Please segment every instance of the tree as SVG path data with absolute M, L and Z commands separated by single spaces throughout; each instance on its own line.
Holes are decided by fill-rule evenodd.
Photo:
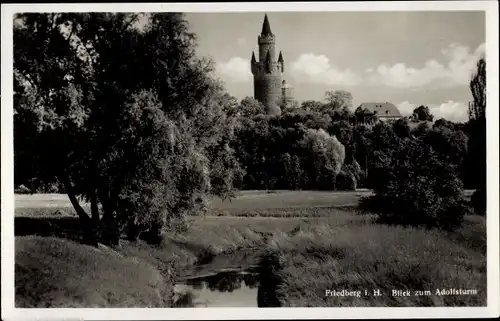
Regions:
M 273 116 L 277 116 L 281 115 L 282 111 L 280 106 L 279 106 L 277 102 L 276 102 L 273 101 L 266 105 L 265 104 L 265 108 L 266 114 Z
M 430 112 L 430 110 L 428 106 L 421 105 L 413 110 L 413 119 L 420 121 L 430 121 L 432 122 L 434 117 Z
M 430 127 L 426 122 L 425 122 L 418 124 L 416 127 L 411 130 L 411 134 L 416 137 L 422 137 L 429 131 Z
M 355 190 L 357 187 L 358 181 L 362 178 L 363 174 L 362 170 L 358 163 L 354 160 L 352 164 L 348 164 L 344 163 L 342 168 L 337 177 L 337 189 L 342 190 Z
M 248 118 L 249 117 L 253 117 L 260 114 L 265 114 L 265 109 L 264 105 L 255 99 L 251 97 L 246 97 L 240 102 L 239 111 L 241 116 L 244 117 Z
M 453 230 L 461 224 L 464 215 L 469 212 L 463 197 L 463 185 L 457 174 L 453 164 L 445 161 L 435 152 L 433 148 L 420 139 L 405 139 L 399 141 L 396 148 L 382 152 L 375 151 L 375 156 L 378 160 L 371 174 L 374 178 L 373 190 L 375 195 L 363 200 L 361 205 L 367 209 L 378 214 L 381 221 L 385 223 L 409 226 L 422 226 L 428 228 L 437 228 L 447 230 Z
M 300 158 L 296 155 L 291 156 L 291 154 L 287 152 L 282 154 L 280 162 L 284 168 L 283 175 L 280 177 L 283 181 L 283 189 L 289 189 L 296 190 L 301 188 L 303 172 L 300 161 Z
M 347 110 L 352 108 L 352 103 L 353 97 L 351 93 L 343 90 L 337 90 L 335 91 L 328 91 L 325 93 L 326 105 L 325 107 L 334 111 L 338 111 Z
M 486 177 L 487 173 L 486 164 L 486 145 L 487 141 L 486 136 L 486 63 L 485 59 L 480 59 L 477 64 L 477 69 L 470 82 L 470 87 L 474 100 L 470 105 L 468 126 L 470 135 L 468 148 L 469 152 L 467 162 L 467 175 L 465 178 L 467 185 L 471 188 L 477 189 L 472 199 L 474 207 L 478 214 L 484 215 L 486 211 Z
M 175 228 L 187 213 L 197 213 L 206 205 L 203 200 L 208 193 L 230 195 L 231 183 L 226 179 L 221 180 L 221 168 L 229 164 L 230 172 L 234 166 L 234 157 L 226 139 L 233 123 L 226 115 L 220 101 L 221 88 L 213 78 L 213 63 L 196 57 L 196 36 L 188 31 L 187 23 L 180 13 L 156 13 L 146 16 L 147 23 L 141 28 L 135 23 L 140 15 L 127 13 L 58 13 L 54 14 L 22 14 L 17 17 L 23 22 L 14 29 L 14 63 L 15 153 L 17 159 L 25 159 L 30 166 L 16 167 L 16 173 L 25 170 L 48 179 L 56 177 L 62 182 L 86 234 L 86 242 L 116 244 L 122 232 L 133 238 L 142 233 L 157 243 L 164 228 Z M 81 204 L 82 198 L 90 203 L 90 215 Z
M 229 94 L 224 92 L 222 96 L 220 98 L 222 105 L 224 113 L 229 117 L 233 117 L 237 116 L 240 111 L 239 109 L 239 105 L 240 105 L 237 99 Z
M 350 164 L 353 162 L 356 151 L 356 146 L 354 136 L 354 129 L 348 121 L 342 120 L 344 121 L 336 121 L 332 122 L 328 129 L 329 134 L 336 137 L 345 148 L 345 163 Z
M 368 175 L 369 161 L 373 152 L 373 132 L 370 128 L 365 126 L 361 124 L 354 127 L 354 139 L 356 148 L 355 151 L 355 159 L 362 169 L 363 173 L 362 177 L 363 181 L 362 183 L 365 184 L 365 181 Z
M 452 130 L 455 130 L 457 126 L 456 125 L 454 122 L 447 120 L 443 118 L 440 118 L 434 122 L 433 128 L 446 127 Z
M 282 99 L 280 102 L 279 107 L 281 108 L 282 112 L 285 112 L 297 110 L 300 106 L 299 102 L 295 100 L 286 100 Z
M 378 166 L 381 158 L 380 155 L 385 155 L 388 157 L 397 146 L 402 139 L 397 136 L 395 132 L 395 128 L 389 123 L 383 122 L 379 122 L 374 125 L 370 134 L 370 143 L 368 144 L 370 151 L 367 156 L 367 173 L 365 179 L 366 187 L 370 188 L 377 184 L 377 177 L 372 174 L 373 170 Z M 380 157 L 377 157 L 377 152 Z
M 446 161 L 457 166 L 457 170 L 461 166 L 467 154 L 468 137 L 463 131 L 451 129 L 449 127 L 439 126 L 429 130 L 422 138 L 425 143 L 432 147 L 441 158 Z
M 403 138 L 409 138 L 411 135 L 411 129 L 409 125 L 408 120 L 405 118 L 400 118 L 393 123 L 393 128 L 394 132 L 398 137 Z
M 263 186 L 268 180 L 268 175 L 267 166 L 269 151 L 269 143 L 271 140 L 271 131 L 267 117 L 262 118 L 256 117 L 254 119 L 242 118 L 236 133 L 236 138 L 233 142 L 239 162 L 246 173 L 242 182 L 242 187 L 248 189 L 258 189 L 267 188 Z
M 486 62 L 484 58 L 480 58 L 477 63 L 477 68 L 475 73 L 472 77 L 469 86 L 474 100 L 469 106 L 469 119 L 484 119 L 486 115 Z
M 327 132 L 322 129 L 317 130 L 313 129 L 307 129 L 303 139 L 299 142 L 299 146 L 303 149 L 303 154 L 307 160 L 310 182 L 313 182 L 315 187 L 322 189 L 335 189 L 335 178 L 339 173 L 344 162 L 345 156 L 345 149 L 335 136 L 330 136 Z
M 302 109 L 306 111 L 320 111 L 322 108 L 324 104 L 322 102 L 311 100 L 306 100 L 308 101 L 303 101 L 300 107 Z

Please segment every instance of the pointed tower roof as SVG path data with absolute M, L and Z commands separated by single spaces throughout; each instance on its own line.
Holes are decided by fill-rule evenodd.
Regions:
M 251 62 L 256 62 L 255 54 L 253 50 L 252 52 L 252 55 Z
M 267 51 L 266 60 L 264 61 L 268 62 L 271 61 L 271 54 L 269 50 Z
M 284 62 L 283 55 L 282 57 L 282 52 L 280 51 L 279 53 L 278 62 Z
M 267 14 L 265 14 L 264 21 L 263 23 L 261 35 L 272 35 L 272 34 L 271 30 L 270 25 Z

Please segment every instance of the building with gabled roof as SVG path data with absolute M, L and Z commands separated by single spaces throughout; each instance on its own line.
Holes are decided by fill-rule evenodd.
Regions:
M 403 117 L 397 107 L 393 104 L 389 102 L 364 102 L 356 109 L 355 114 L 359 117 L 364 121 L 385 120 L 395 120 L 399 119 Z

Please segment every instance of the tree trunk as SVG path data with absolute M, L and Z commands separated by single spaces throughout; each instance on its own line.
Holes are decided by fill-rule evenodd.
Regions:
M 129 219 L 129 221 L 127 229 L 127 239 L 130 241 L 137 241 L 139 234 L 139 229 L 137 225 L 134 221 L 134 219 L 133 217 Z
M 64 185 L 66 192 L 78 216 L 82 222 L 83 232 L 83 238 L 82 242 L 89 245 L 97 247 L 98 239 L 97 227 L 89 216 L 81 206 L 77 198 L 72 184 L 68 174 L 64 173 L 59 176 L 61 180 Z
M 93 223 L 97 226 L 98 226 L 100 218 L 98 206 L 98 203 L 96 191 L 94 188 L 91 193 L 91 214 Z
M 101 242 L 106 245 L 112 246 L 119 245 L 119 237 L 120 237 L 116 222 L 113 213 L 113 208 L 109 199 L 105 202 L 103 202 L 103 216 L 101 222 Z

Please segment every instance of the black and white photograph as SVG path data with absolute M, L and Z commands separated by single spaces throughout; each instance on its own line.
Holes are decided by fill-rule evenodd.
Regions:
M 2 4 L 2 320 L 63 316 L 84 319 L 173 319 L 389 317 L 434 316 L 499 316 L 498 108 L 498 3 L 493 1 L 391 2 L 344 3 L 148 4 Z

